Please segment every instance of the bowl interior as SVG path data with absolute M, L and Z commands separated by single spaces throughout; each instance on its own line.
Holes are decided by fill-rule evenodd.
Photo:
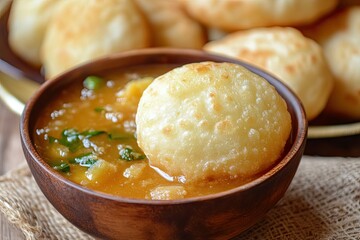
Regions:
M 169 204 L 187 202 L 202 199 L 209 199 L 218 197 L 238 191 L 242 191 L 262 182 L 269 178 L 282 168 L 300 152 L 302 154 L 306 138 L 307 124 L 304 111 L 299 100 L 289 88 L 272 76 L 265 72 L 246 63 L 237 60 L 193 50 L 159 49 L 145 49 L 109 56 L 75 68 L 50 81 L 44 83 L 40 89 L 29 101 L 23 113 L 21 121 L 21 134 L 24 143 L 24 147 L 41 168 L 60 181 L 66 184 L 83 191 L 103 197 L 128 202 L 133 202 L 151 204 Z M 125 68 L 131 66 L 153 64 L 181 65 L 200 61 L 229 62 L 239 64 L 247 68 L 251 71 L 263 77 L 271 83 L 285 100 L 292 119 L 292 131 L 284 151 L 282 158 L 274 167 L 258 178 L 246 184 L 233 189 L 215 194 L 200 197 L 165 201 L 148 200 L 123 198 L 103 193 L 93 191 L 82 187 L 66 179 L 50 167 L 38 154 L 33 143 L 32 135 L 36 121 L 41 115 L 41 110 L 57 92 L 75 81 L 81 80 L 90 75 L 99 75 Z

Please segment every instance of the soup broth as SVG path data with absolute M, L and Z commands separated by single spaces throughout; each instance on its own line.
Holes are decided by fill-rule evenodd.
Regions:
M 82 82 L 76 82 L 58 94 L 42 111 L 41 118 L 37 120 L 34 136 L 35 146 L 40 155 L 46 160 L 48 164 L 68 179 L 87 188 L 106 193 L 131 198 L 156 199 L 164 200 L 195 197 L 224 191 L 244 184 L 253 179 L 243 179 L 221 180 L 203 183 L 192 183 L 180 178 L 172 178 L 150 166 L 146 157 L 136 143 L 136 130 L 135 117 L 138 103 L 142 93 L 154 78 L 170 70 L 176 66 L 152 65 L 150 66 L 140 66 L 111 74 L 102 76 L 90 76 Z

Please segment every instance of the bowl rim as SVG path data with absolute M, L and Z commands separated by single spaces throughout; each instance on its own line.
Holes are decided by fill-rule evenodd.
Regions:
M 28 101 L 21 116 L 20 125 L 20 135 L 23 145 L 23 151 L 26 151 L 33 161 L 52 177 L 70 187 L 89 195 L 106 199 L 112 201 L 124 203 L 151 205 L 174 205 L 214 199 L 225 197 L 234 193 L 244 191 L 262 183 L 273 176 L 288 164 L 297 155 L 299 151 L 303 151 L 306 140 L 308 124 L 306 120 L 305 112 L 300 100 L 288 86 L 266 71 L 240 60 L 230 58 L 225 56 L 209 53 L 201 50 L 185 49 L 163 48 L 151 48 L 149 49 L 138 49 L 120 53 L 112 54 L 72 68 L 51 80 L 44 83 Z M 181 199 L 167 200 L 157 200 L 122 197 L 90 189 L 69 180 L 53 169 L 42 158 L 38 153 L 31 139 L 30 122 L 33 110 L 37 104 L 41 104 L 37 100 L 45 93 L 47 89 L 61 81 L 78 69 L 86 68 L 90 69 L 97 64 L 104 63 L 120 58 L 127 58 L 142 55 L 150 56 L 155 55 L 178 55 L 196 57 L 209 58 L 209 61 L 218 61 L 229 62 L 238 64 L 259 75 L 269 81 L 270 80 L 285 89 L 284 93 L 289 99 L 286 100 L 287 104 L 291 102 L 297 123 L 297 129 L 293 137 L 293 142 L 289 148 L 288 152 L 283 156 L 283 158 L 260 176 L 254 179 L 249 182 L 234 188 L 216 193 L 195 197 Z M 65 85 L 69 84 L 67 81 Z

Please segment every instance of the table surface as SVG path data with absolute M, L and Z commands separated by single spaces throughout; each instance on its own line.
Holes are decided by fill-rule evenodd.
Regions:
M 11 111 L 0 101 L 0 176 L 11 170 L 17 168 L 20 164 L 25 162 L 25 158 L 22 151 L 19 134 L 19 123 L 20 117 Z M 14 227 L 2 213 L 0 213 L 0 239 L 4 240 L 25 239 L 25 238 L 21 231 Z

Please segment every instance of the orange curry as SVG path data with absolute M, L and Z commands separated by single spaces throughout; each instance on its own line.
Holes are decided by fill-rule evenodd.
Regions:
M 106 76 L 88 76 L 81 84 L 75 83 L 61 92 L 46 106 L 36 124 L 34 135 L 35 144 L 38 152 L 47 162 L 53 168 L 70 180 L 90 189 L 124 197 L 162 200 L 186 198 L 212 194 L 230 189 L 250 181 L 252 179 L 237 179 L 230 181 L 216 181 L 209 183 L 190 183 L 170 180 L 150 166 L 146 157 L 138 146 L 136 140 L 136 131 L 135 116 L 138 102 L 144 90 L 154 78 L 175 67 L 155 65 L 132 68 Z

